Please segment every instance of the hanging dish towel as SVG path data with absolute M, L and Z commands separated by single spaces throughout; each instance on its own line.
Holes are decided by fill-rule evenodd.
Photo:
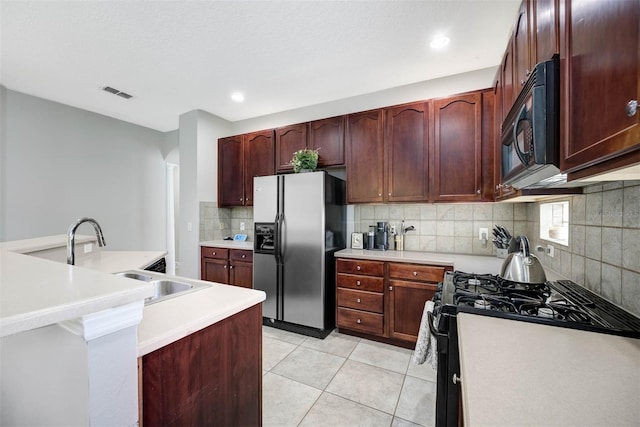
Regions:
M 429 320 L 428 313 L 432 313 L 434 308 L 434 302 L 430 300 L 425 303 L 415 349 L 413 356 L 413 362 L 416 364 L 422 364 L 426 361 L 428 361 L 432 368 L 437 371 L 437 359 L 436 352 L 437 348 L 436 337 L 432 335 L 428 324 Z M 434 327 L 436 327 L 437 318 L 434 318 Z

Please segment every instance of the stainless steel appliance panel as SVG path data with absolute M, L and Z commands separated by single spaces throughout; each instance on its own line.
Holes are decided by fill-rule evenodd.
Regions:
M 262 305 L 263 316 L 275 320 L 278 316 L 278 309 L 279 305 L 277 283 L 278 267 L 276 263 L 276 259 L 274 255 L 268 254 L 254 253 L 253 262 L 253 267 L 254 271 L 253 278 L 253 288 L 266 292 L 266 299 Z
M 275 222 L 276 216 L 278 209 L 278 182 L 279 176 L 275 176 L 254 177 L 254 222 Z
M 284 175 L 284 190 L 281 252 L 283 259 L 283 293 L 286 304 L 283 308 L 283 321 L 320 329 L 324 329 L 325 271 L 325 172 Z

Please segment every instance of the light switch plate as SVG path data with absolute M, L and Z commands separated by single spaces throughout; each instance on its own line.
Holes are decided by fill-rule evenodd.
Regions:
M 478 236 L 479 240 L 488 240 L 489 238 L 488 232 L 488 228 L 479 228 L 479 232 Z

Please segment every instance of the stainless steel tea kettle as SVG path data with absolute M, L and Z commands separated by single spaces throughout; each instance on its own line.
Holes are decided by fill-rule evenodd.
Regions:
M 529 246 L 529 241 L 526 236 L 522 235 L 515 238 L 517 244 L 519 242 L 520 251 L 510 253 L 504 261 L 501 270 L 500 277 L 506 280 L 523 283 L 542 283 L 546 282 L 546 275 L 542 266 L 538 258 L 530 253 Z

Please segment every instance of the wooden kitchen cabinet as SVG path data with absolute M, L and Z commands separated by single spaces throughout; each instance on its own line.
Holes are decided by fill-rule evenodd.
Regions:
M 529 8 L 530 0 L 523 0 L 520 5 L 517 15 L 516 22 L 513 32 L 513 58 L 514 64 L 513 75 L 514 89 L 513 100 L 515 101 L 527 81 L 532 69 L 531 58 L 531 44 L 530 27 L 531 29 Z
M 276 166 L 276 172 L 285 172 L 292 171 L 293 167 L 290 163 L 294 152 L 307 147 L 307 135 L 308 123 L 302 123 L 275 129 L 275 144 Z
M 615 159 L 619 165 L 626 163 L 616 158 L 625 155 L 627 164 L 640 162 L 640 113 L 631 114 L 626 111 L 629 102 L 640 100 L 640 1 L 603 0 L 599 1 L 575 0 L 561 0 L 560 17 L 560 54 L 562 87 L 560 96 L 561 114 L 561 171 L 570 172 Z
M 483 197 L 483 166 L 482 161 L 483 149 L 483 104 L 481 91 L 432 101 L 432 114 L 433 132 L 431 140 L 431 150 L 433 154 L 430 179 L 432 187 L 432 196 L 434 201 L 450 202 L 463 201 L 481 201 Z M 486 144 L 492 145 L 494 141 L 490 140 Z
M 337 323 L 338 327 L 379 336 L 384 336 L 384 317 L 383 313 L 384 289 L 384 263 L 376 261 L 336 259 L 336 291 Z
M 383 109 L 378 109 L 349 115 L 347 119 L 347 125 L 345 141 L 346 163 L 346 169 L 347 203 L 380 203 L 384 201 L 384 138 Z
M 340 116 L 321 120 L 313 121 L 309 123 L 309 148 L 314 149 L 319 149 L 319 158 L 318 167 L 344 166 L 345 162 L 344 144 L 345 134 L 345 116 Z
M 253 288 L 253 266 L 252 262 L 253 256 L 253 252 L 249 250 L 245 250 L 231 249 L 229 255 L 229 284 L 247 288 Z
M 531 43 L 533 58 L 531 65 L 532 69 L 535 64 L 552 59 L 553 56 L 559 53 L 559 33 L 558 0 L 531 0 L 530 10 L 533 21 L 530 21 L 532 26 L 531 36 L 532 38 Z
M 257 176 L 266 176 L 274 174 L 274 137 L 272 129 L 258 132 L 218 139 L 218 205 L 222 207 L 237 206 L 253 206 L 253 178 Z
M 417 264 L 338 258 L 336 262 L 336 288 L 337 326 L 341 330 L 385 342 L 410 347 L 416 342 L 425 302 L 432 298 L 437 288 L 437 283 L 443 280 L 445 271 L 453 269 L 449 266 L 436 266 Z
M 388 312 L 389 326 L 389 337 L 416 343 L 420 324 L 426 301 L 432 299 L 437 289 L 437 283 L 443 280 L 446 267 L 400 263 L 389 263 L 388 272 L 389 308 Z
M 201 247 L 201 280 L 233 285 L 249 288 L 253 288 L 253 270 L 252 266 L 253 252 L 250 250 L 230 249 L 213 247 Z
M 262 316 L 261 303 L 145 355 L 139 361 L 139 375 L 142 400 L 141 409 L 141 426 L 161 426 L 248 425 L 257 426 L 262 424 Z
M 255 177 L 273 175 L 275 172 L 274 162 L 275 148 L 274 134 L 273 130 L 259 131 L 244 135 L 244 206 L 253 206 L 253 181 Z
M 385 202 L 426 202 L 429 198 L 429 188 L 428 184 L 429 170 L 428 141 L 429 129 L 428 102 L 420 102 L 392 107 L 385 109 L 385 141 L 387 164 L 387 172 Z
M 244 137 L 241 135 L 218 139 L 218 206 L 242 206 L 244 203 L 244 168 L 243 143 Z

